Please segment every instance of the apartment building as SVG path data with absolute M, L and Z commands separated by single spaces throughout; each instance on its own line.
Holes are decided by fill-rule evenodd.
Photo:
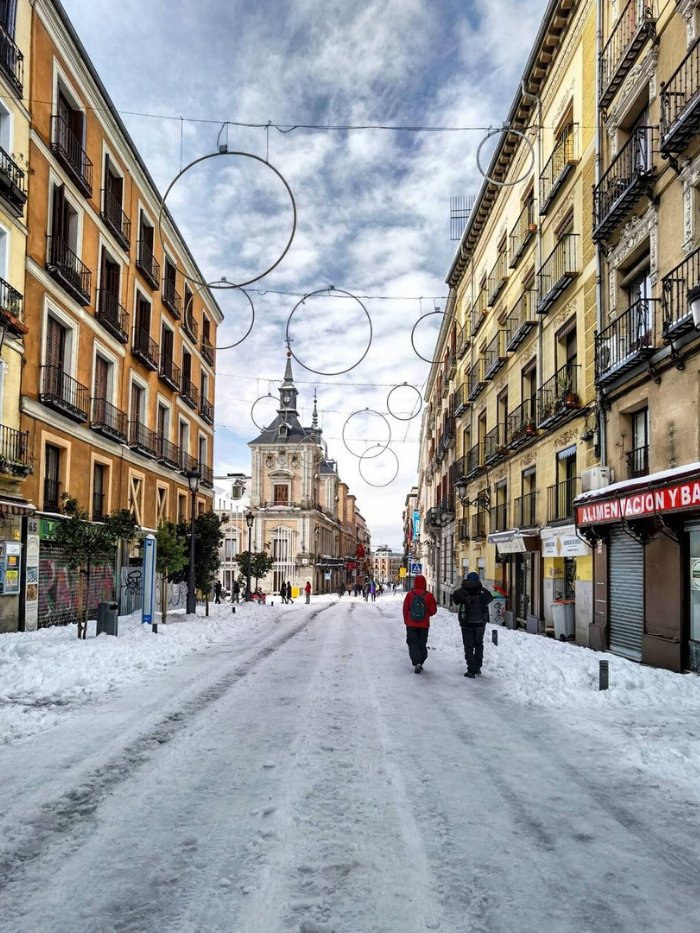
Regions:
M 250 508 L 250 493 L 251 477 L 243 473 L 230 473 L 214 477 L 214 492 L 213 509 L 222 522 L 221 530 L 224 536 L 220 551 L 220 567 L 218 573 L 218 578 L 225 590 L 231 593 L 234 581 L 240 579 L 241 571 L 237 559 L 238 555 L 248 549 L 246 514 Z
M 189 517 L 188 473 L 199 472 L 198 511 L 210 508 L 213 494 L 213 412 L 216 330 L 222 315 L 209 291 L 194 284 L 203 278 L 188 248 L 166 210 L 159 234 L 160 195 L 59 1 L 39 0 L 33 4 L 31 78 L 32 116 L 25 299 L 25 364 L 22 377 L 21 428 L 34 455 L 35 471 L 25 482 L 25 494 L 40 510 L 27 544 L 40 545 L 38 603 L 27 597 L 27 625 L 69 620 L 74 597 L 70 571 L 52 543 L 52 528 L 64 491 L 76 497 L 94 521 L 117 508 L 129 508 L 144 531 L 154 530 L 162 520 Z M 106 593 L 119 570 L 108 561 L 94 579 L 103 579 Z

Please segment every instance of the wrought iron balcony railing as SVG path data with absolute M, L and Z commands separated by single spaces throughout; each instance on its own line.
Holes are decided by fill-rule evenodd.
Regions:
M 471 517 L 471 540 L 483 540 L 487 534 L 487 511 L 479 511 Z
M 181 316 L 182 299 L 175 287 L 175 283 L 171 280 L 166 279 L 163 283 L 162 298 L 163 302 L 175 317 L 179 320 Z
M 179 470 L 181 461 L 181 453 L 180 448 L 176 445 L 171 443 L 168 439 L 161 435 L 158 435 L 156 440 L 157 444 L 157 458 L 159 462 L 175 470 Z
M 159 375 L 162 380 L 174 390 L 179 391 L 181 386 L 181 371 L 180 367 L 176 365 L 170 356 L 162 355 L 160 360 Z
M 131 223 L 129 218 L 122 208 L 122 204 L 114 195 L 110 189 L 106 188 L 102 190 L 103 203 L 101 216 L 105 224 L 115 237 L 125 251 L 129 251 L 130 245 Z
M 453 413 L 455 417 L 460 417 L 466 409 L 468 405 L 468 388 L 466 383 L 462 383 L 455 391 L 453 403 Z
M 137 249 L 136 266 L 153 290 L 159 288 L 161 270 L 160 265 L 156 260 L 150 247 L 144 240 L 137 241 Z
M 656 18 L 652 0 L 628 0 L 621 13 L 602 51 L 600 62 L 600 85 L 601 89 L 600 108 L 607 108 L 633 66 L 647 39 L 655 36 Z
M 574 500 L 580 491 L 580 477 L 572 477 L 561 482 L 548 487 L 548 514 L 547 519 L 549 523 L 566 522 L 573 521 L 575 512 L 573 504 Z
M 14 465 L 27 466 L 29 462 L 28 458 L 29 442 L 29 432 L 21 432 L 18 430 L 4 425 L 0 425 L 0 458 Z
M 4 279 L 0 278 L 0 312 L 10 316 L 17 321 L 22 322 L 24 317 L 23 295 L 7 283 Z
M 647 475 L 649 474 L 649 444 L 636 448 L 626 453 L 628 478 L 631 479 Z
M 538 391 L 539 422 L 538 427 L 543 428 L 563 418 L 573 410 L 580 408 L 580 400 L 578 394 L 578 371 L 580 367 L 575 364 L 565 364 L 548 380 L 542 385 Z
M 192 472 L 199 469 L 199 463 L 197 458 L 191 455 L 180 447 L 180 461 L 179 468 L 182 473 Z
M 484 458 L 484 446 L 483 442 L 479 442 L 471 447 L 466 456 L 466 478 L 470 479 L 480 474 L 485 469 Z
M 653 354 L 656 348 L 656 308 L 659 300 L 653 299 L 638 300 L 595 336 L 595 365 L 596 381 L 599 385 L 603 385 L 621 376 L 633 368 L 642 360 Z
M 553 151 L 540 176 L 540 215 L 546 215 L 559 192 L 579 160 L 578 151 L 578 125 L 571 122 L 562 132 L 556 141 Z
M 139 421 L 133 420 L 129 422 L 129 431 L 128 442 L 130 447 L 140 453 L 151 458 L 157 458 L 158 454 L 158 442 L 157 435 Z
M 681 153 L 700 130 L 700 37 L 698 37 L 677 69 L 667 81 L 661 84 L 660 152 L 664 155 L 672 157 Z
M 455 482 L 462 477 L 466 476 L 466 456 L 463 456 L 456 459 L 453 465 L 453 477 Z
M 538 296 L 537 313 L 546 314 L 552 306 L 580 273 L 578 266 L 578 234 L 565 234 L 559 241 L 538 272 Z
M 528 528 L 536 526 L 537 522 L 536 513 L 536 505 L 537 493 L 533 492 L 514 500 L 514 523 L 517 528 Z
M 524 204 L 520 214 L 510 233 L 510 269 L 516 268 L 526 249 L 537 231 L 537 224 L 534 197 L 530 197 Z
M 92 196 L 93 164 L 83 148 L 82 143 L 61 115 L 52 115 L 52 135 L 51 148 L 57 158 L 68 172 L 77 186 L 88 199 Z
M 213 404 L 208 400 L 202 397 L 200 405 L 200 414 L 203 420 L 212 426 L 214 419 L 214 411 Z
M 127 437 L 127 415 L 104 398 L 94 397 L 92 401 L 92 407 L 90 427 L 95 431 L 119 443 L 126 443 Z
M 89 389 L 67 374 L 60 366 L 46 365 L 41 367 L 41 384 L 40 401 L 44 404 L 81 423 L 88 421 L 89 407 Z
M 200 479 L 201 485 L 209 488 L 213 488 L 213 469 L 200 461 L 199 463 Z
M 488 302 L 489 306 L 493 306 L 508 280 L 508 264 L 507 251 L 503 250 L 499 255 L 488 277 Z
M 22 53 L 12 37 L 9 34 L 3 25 L 0 25 L 0 66 L 5 74 L 20 96 L 23 88 L 23 76 L 24 58 Z
M 93 491 L 92 504 L 92 520 L 96 522 L 102 521 L 105 516 L 104 508 L 105 502 L 105 494 L 98 491 Z
M 533 288 L 527 288 L 522 294 L 505 320 L 505 350 L 510 353 L 517 349 L 526 338 L 532 329 L 536 327 L 538 322 L 536 309 L 537 305 L 537 290 Z
M 477 360 L 468 374 L 468 399 L 470 402 L 475 400 L 483 390 L 487 384 L 483 375 L 483 359 Z
M 90 305 L 91 291 L 91 271 L 82 262 L 62 238 L 55 236 L 47 236 L 47 256 L 46 267 L 49 274 L 82 306 Z
M 460 541 L 466 541 L 470 539 L 469 523 L 467 519 L 462 519 L 459 523 L 459 529 L 458 533 Z
M 488 381 L 492 380 L 496 374 L 508 360 L 506 349 L 506 334 L 505 330 L 498 330 L 486 347 L 484 353 L 484 379 Z
M 128 341 L 129 321 L 129 314 L 119 301 L 117 296 L 105 288 L 97 289 L 97 301 L 95 315 L 96 319 L 118 340 L 125 345 Z
M 484 440 L 484 461 L 486 466 L 491 466 L 505 459 L 508 454 L 507 441 L 507 427 L 505 423 L 499 423 L 486 434 Z
M 136 328 L 133 335 L 132 354 L 136 357 L 149 369 L 153 371 L 158 371 L 159 367 L 159 346 L 151 337 L 148 331 L 142 328 Z
M 651 197 L 655 169 L 653 163 L 654 128 L 645 126 L 636 128 L 616 156 L 594 190 L 594 239 L 607 238 L 627 216 L 638 202 L 645 194 Z
M 27 198 L 25 173 L 14 161 L 8 153 L 0 147 L 0 194 L 18 217 L 22 215 Z
M 443 497 L 440 503 L 440 511 L 443 524 L 445 524 L 454 519 L 455 515 L 455 501 L 453 493 L 449 493 Z
M 526 441 L 538 435 L 536 403 L 534 399 L 527 399 L 519 406 L 508 414 L 506 422 L 507 441 L 510 448 L 515 449 Z
M 198 325 L 191 310 L 185 312 L 183 323 L 183 327 L 195 343 L 198 341 Z
M 199 391 L 192 381 L 184 375 L 182 379 L 181 396 L 183 401 L 196 411 L 199 406 Z
M 481 289 L 478 297 L 470 312 L 470 319 L 471 337 L 474 338 L 484 322 L 487 309 L 487 295 L 485 284 Z
M 490 512 L 490 532 L 492 533 L 504 531 L 508 528 L 507 517 L 507 503 L 503 503 L 491 507 Z
M 203 336 L 201 342 L 201 352 L 203 357 L 210 365 L 214 366 L 214 348 L 208 337 Z
M 688 300 L 688 292 L 700 283 L 700 247 L 690 254 L 664 277 L 662 281 L 663 325 L 663 337 L 665 341 L 669 341 L 689 332 L 694 329 L 694 323 Z

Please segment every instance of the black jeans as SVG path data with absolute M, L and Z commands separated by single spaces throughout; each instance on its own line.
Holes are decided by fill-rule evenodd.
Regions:
M 424 628 L 413 626 L 406 626 L 406 642 L 408 646 L 410 658 L 413 665 L 422 664 L 426 661 L 428 654 L 427 644 L 429 628 Z
M 481 670 L 483 659 L 483 646 L 485 631 L 485 626 L 462 626 L 462 635 L 468 672 L 471 673 L 477 673 Z

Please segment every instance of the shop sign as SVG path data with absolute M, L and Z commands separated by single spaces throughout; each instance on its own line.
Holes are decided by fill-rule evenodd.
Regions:
M 399 576 L 400 578 L 404 578 L 407 576 L 407 572 L 406 567 L 401 567 L 399 570 Z
M 583 506 L 577 507 L 577 521 L 579 525 L 589 525 L 644 517 L 676 510 L 696 508 L 700 507 L 700 481 L 693 481 L 661 489 Z
M 690 575 L 691 585 L 691 589 L 696 590 L 700 590 L 700 559 L 694 557 L 691 561 Z
M 495 543 L 499 554 L 510 554 L 523 553 L 527 551 L 526 543 L 522 535 L 514 534 L 501 536 L 495 535 L 488 536 L 488 543 Z
M 587 556 L 589 553 L 589 548 L 587 544 L 575 534 L 557 534 L 550 537 L 542 537 L 542 553 L 545 558 L 553 558 Z
M 414 509 L 413 514 L 413 538 L 416 542 L 420 539 L 421 526 L 420 519 L 420 514 L 418 509 Z

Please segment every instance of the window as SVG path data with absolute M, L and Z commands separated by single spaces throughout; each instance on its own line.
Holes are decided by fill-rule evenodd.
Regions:
M 557 344 L 556 348 L 558 369 L 565 365 L 576 366 L 577 354 L 577 339 L 575 318 L 572 318 L 557 335 Z
M 93 521 L 99 521 L 105 516 L 106 494 L 106 473 L 107 469 L 105 465 L 96 463 L 93 468 L 93 486 L 92 509 L 92 517 Z
M 198 446 L 199 462 L 200 466 L 207 466 L 207 441 L 206 437 L 201 436 L 199 437 Z
M 137 424 L 142 424 L 144 416 L 144 403 L 145 389 L 133 381 L 131 386 L 130 413 L 130 420 Z
M 98 354 L 95 358 L 93 394 L 93 411 L 92 418 L 95 423 L 113 425 L 114 419 L 108 412 L 108 406 L 112 397 L 113 369 L 113 364 Z
M 286 484 L 273 484 L 273 500 L 275 505 L 289 505 L 289 486 Z
M 170 412 L 167 406 L 166 406 L 161 403 L 158 404 L 157 421 L 157 432 L 159 437 L 162 438 L 167 439 L 169 435 L 169 424 Z
M 111 161 L 109 155 L 105 155 L 103 187 L 104 185 L 104 215 L 114 230 L 124 234 L 122 213 L 123 207 L 124 185 L 123 179 Z
M 646 407 L 634 413 L 631 417 L 632 441 L 632 450 L 627 454 L 628 464 L 628 477 L 632 478 L 647 475 L 649 471 L 649 411 Z
M 168 520 L 168 491 L 167 487 L 158 485 L 157 490 L 157 525 L 159 526 Z
M 168 374 L 172 374 L 172 366 L 167 364 L 172 364 L 174 349 L 174 331 L 163 322 L 161 329 L 161 368 Z
M 12 38 L 14 37 L 15 31 L 16 7 L 16 0 L 0 0 L 0 24 Z
M 46 354 L 46 365 L 56 370 L 63 372 L 65 368 L 66 356 L 66 347 L 67 329 L 55 318 L 49 314 L 47 321 Z
M 145 296 L 137 290 L 135 314 L 135 330 L 138 335 L 149 336 L 151 325 L 151 304 Z
M 60 483 L 59 479 L 60 459 L 61 451 L 59 447 L 46 443 L 45 450 L 44 473 L 44 510 L 54 512 L 58 511 L 60 499 Z
M 187 494 L 178 493 L 178 501 L 177 518 L 178 522 L 183 522 L 187 521 Z
M 54 182 L 52 192 L 52 213 L 51 234 L 52 238 L 51 261 L 55 263 L 61 262 L 61 248 L 67 248 L 77 255 L 78 248 L 78 212 L 66 197 L 65 186 Z
M 202 326 L 202 342 L 206 344 L 210 344 L 210 333 L 211 323 L 207 317 L 203 315 Z
M 163 289 L 163 297 L 170 305 L 174 305 L 176 300 L 176 278 L 177 272 L 176 267 L 172 261 L 166 256 L 164 260 Z
M 188 454 L 189 452 L 189 423 L 181 421 L 179 428 L 179 445 L 183 453 Z
M 12 114 L 3 101 L 0 101 L 0 146 L 8 155 L 12 154 L 13 145 L 12 142 Z
M 83 112 L 69 100 L 68 93 L 64 88 L 58 87 L 57 114 L 64 127 L 68 129 L 80 146 L 82 147 L 84 143 L 84 136 L 85 122 Z
M 120 274 L 121 270 L 119 262 L 115 261 L 108 251 L 103 246 L 101 257 L 100 280 L 100 284 L 103 296 L 107 294 L 111 300 L 109 303 L 110 307 L 115 307 L 120 301 Z
M 139 219 L 139 240 L 142 245 L 146 247 L 148 251 L 146 255 L 148 257 L 152 257 L 153 253 L 154 239 L 154 228 L 143 211 L 141 211 Z
M 273 548 L 273 561 L 281 563 L 286 563 L 289 558 L 289 541 L 287 538 L 275 537 L 272 542 Z
M 652 308 L 651 293 L 652 289 L 650 273 L 650 258 L 648 252 L 625 276 L 621 283 L 626 292 L 627 306 L 631 316 L 628 323 L 629 330 L 630 350 L 635 350 L 648 344 L 652 329 Z
M 232 486 L 231 497 L 233 500 L 240 499 L 242 494 L 242 489 L 240 485 L 235 484 Z
M 182 367 L 183 389 L 187 389 L 188 385 L 191 380 L 192 370 L 192 356 L 188 351 L 183 349 L 182 362 Z
M 224 541 L 224 559 L 227 561 L 233 561 L 238 553 L 238 541 L 237 537 L 227 537 Z

